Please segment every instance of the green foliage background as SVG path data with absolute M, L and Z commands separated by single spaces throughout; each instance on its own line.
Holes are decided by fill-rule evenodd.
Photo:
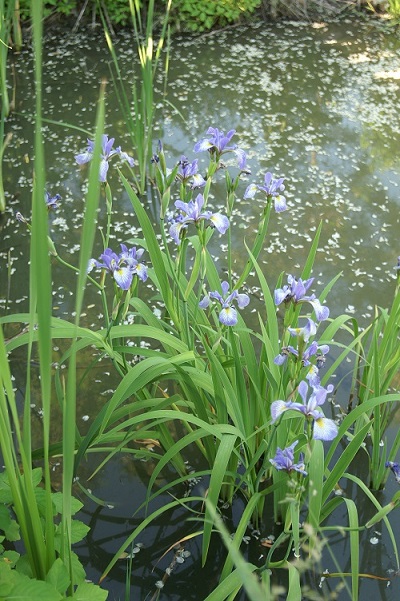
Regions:
M 199 32 L 236 22 L 251 15 L 255 9 L 261 6 L 263 0 L 174 0 L 172 8 L 172 25 L 179 29 Z M 129 0 L 103 0 L 99 2 L 95 0 L 90 0 L 84 10 L 84 15 L 87 20 L 93 20 L 93 14 L 99 13 L 99 7 L 106 12 L 111 24 L 125 26 L 131 24 L 131 14 L 129 6 Z M 77 18 L 85 4 L 80 0 L 47 0 L 44 4 L 44 17 L 73 17 Z M 30 17 L 30 0 L 20 0 L 21 19 L 26 22 Z M 165 0 L 157 0 L 156 5 L 156 10 L 160 15 L 165 13 Z M 142 5 L 145 12 L 147 2 L 143 1 Z
M 341 13 L 345 8 L 349 10 L 353 9 L 367 8 L 371 9 L 371 4 L 366 0 L 350 0 L 345 3 L 339 0 L 334 4 L 320 0 L 173 0 L 169 21 L 173 30 L 196 32 L 200 33 L 240 22 L 250 18 L 259 11 L 263 18 L 277 18 L 281 17 L 302 18 L 326 17 Z M 84 22 L 101 22 L 100 15 L 100 8 L 107 16 L 108 24 L 117 27 L 132 26 L 131 13 L 128 0 L 90 0 L 86 3 L 82 0 L 46 0 L 43 5 L 43 18 L 59 23 L 61 19 L 68 17 L 74 22 L 79 18 Z M 20 14 L 22 22 L 30 22 L 30 0 L 20 0 Z M 155 24 L 159 15 L 160 22 L 165 12 L 166 0 L 155 0 Z M 387 9 L 395 16 L 395 8 L 399 6 L 400 0 L 388 0 Z M 145 18 L 148 0 L 142 0 L 141 4 L 144 17 Z M 11 0 L 5 0 L 6 7 Z

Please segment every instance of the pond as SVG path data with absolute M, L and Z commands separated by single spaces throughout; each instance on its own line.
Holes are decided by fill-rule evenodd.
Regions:
M 287 22 L 236 27 L 198 37 L 177 35 L 172 41 L 166 93 L 161 75 L 157 83 L 157 108 L 154 148 L 161 138 L 171 168 L 183 154 L 194 160 L 193 147 L 210 126 L 237 132 L 235 140 L 247 153 L 251 173 L 243 183 L 233 220 L 237 233 L 233 239 L 235 264 L 240 266 L 243 256 L 243 237 L 250 243 L 260 211 L 256 201 L 242 198 L 248 182 L 262 183 L 265 171 L 284 178 L 289 211 L 274 216 L 260 259 L 268 281 L 273 285 L 281 272 L 300 274 L 319 223 L 324 224 L 314 270 L 316 288 L 321 289 L 341 271 L 342 275 L 327 298 L 333 315 L 352 313 L 362 324 L 373 316 L 375 305 L 388 307 L 394 291 L 399 247 L 400 197 L 400 121 L 398 109 L 400 98 L 399 36 L 373 22 L 343 21 L 336 23 Z M 73 156 L 86 147 L 86 131 L 93 127 L 100 80 L 110 77 L 110 59 L 101 31 L 86 30 L 73 34 L 63 30 L 45 35 L 43 74 L 47 190 L 62 197 L 59 210 L 51 217 L 52 239 L 63 258 L 74 264 L 79 246 L 86 175 L 76 164 Z M 13 137 L 5 157 L 4 176 L 8 207 L 0 226 L 0 314 L 27 310 L 27 275 L 29 235 L 14 217 L 16 210 L 29 217 L 32 185 L 34 99 L 33 60 L 28 47 L 13 59 L 16 89 L 16 107 L 6 126 Z M 181 510 L 151 525 L 143 535 L 143 546 L 133 559 L 132 599 L 201 600 L 215 587 L 223 560 L 222 544 L 212 546 L 206 568 L 200 569 L 201 544 L 197 536 L 185 544 L 186 560 L 178 564 L 160 592 L 154 586 L 177 556 L 173 544 L 201 527 Z M 78 550 L 90 577 L 96 580 L 120 545 L 144 514 L 133 515 L 145 498 L 151 463 L 119 456 L 87 483 L 95 464 L 89 460 L 79 477 L 106 504 L 86 503 L 84 512 L 91 529 L 88 539 Z M 372 594 L 385 601 L 399 599 L 400 579 L 386 580 L 395 571 L 395 559 L 383 527 L 362 535 L 360 571 L 370 576 L 361 580 L 360 599 Z M 78 405 L 82 433 L 117 383 L 106 360 L 95 369 L 92 380 L 79 392 Z M 115 174 L 111 176 L 115 213 L 111 238 L 116 246 L 139 233 L 129 202 Z M 349 554 L 347 538 L 335 533 L 316 573 L 309 576 L 309 587 L 327 596 L 338 585 L 332 580 L 319 588 L 322 570 L 339 571 L 334 560 L 338 558 L 341 571 L 350 571 L 342 562 Z M 72 312 L 75 276 L 56 263 L 54 267 L 54 314 L 68 319 Z M 106 132 L 134 157 L 111 80 L 107 88 Z M 136 52 L 130 34 L 121 31 L 115 42 L 124 78 L 129 82 L 135 70 Z M 122 560 L 104 583 L 112 599 L 123 599 L 126 561 Z M 250 537 L 243 549 L 255 564 L 266 555 L 259 539 L 274 534 L 272 519 L 261 533 Z M 96 291 L 89 287 L 83 324 L 98 324 L 101 309 Z M 23 390 L 25 365 L 17 354 L 12 360 L 17 369 L 18 387 Z M 397 484 L 391 480 L 378 498 L 382 504 L 390 500 Z M 234 525 L 243 510 L 239 501 L 226 520 Z M 215 237 L 214 253 L 221 272 L 227 267 L 218 261 L 220 239 Z M 365 503 L 360 522 L 366 522 L 374 510 Z M 154 203 L 148 202 L 148 214 L 156 218 Z M 350 598 L 345 588 L 337 597 L 342 600 Z M 187 459 L 199 469 L 196 455 Z M 356 491 L 346 490 L 360 504 Z M 159 497 L 156 503 L 167 503 L 167 497 Z M 394 533 L 400 537 L 399 518 Z M 95 250 L 102 252 L 100 236 Z M 363 464 L 355 468 L 362 478 Z

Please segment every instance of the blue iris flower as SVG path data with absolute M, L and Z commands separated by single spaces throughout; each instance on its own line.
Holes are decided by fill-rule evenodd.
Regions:
M 306 381 L 301 381 L 298 387 L 298 391 L 304 403 L 298 403 L 291 401 L 276 400 L 271 405 L 271 412 L 272 422 L 274 423 L 282 413 L 288 410 L 296 411 L 301 413 L 308 419 L 313 421 L 313 439 L 328 441 L 335 439 L 339 428 L 333 420 L 326 418 L 319 408 L 325 401 L 328 394 L 333 390 L 332 384 L 325 388 L 320 385 L 318 380 L 311 381 L 312 393 L 307 400 L 308 392 L 308 385 Z
M 225 281 L 221 283 L 222 295 L 218 291 L 210 292 L 204 296 L 204 297 L 199 303 L 199 308 L 206 309 L 210 304 L 211 300 L 215 300 L 220 304 L 222 308 L 219 314 L 219 320 L 223 325 L 232 326 L 236 325 L 238 320 L 237 310 L 232 305 L 235 301 L 239 309 L 246 307 L 251 300 L 247 294 L 240 293 L 236 290 L 229 294 L 229 283 Z
M 264 185 L 250 184 L 247 188 L 244 195 L 244 199 L 253 198 L 258 190 L 265 192 L 268 200 L 273 199 L 274 203 L 274 208 L 277 213 L 285 211 L 287 208 L 286 198 L 281 194 L 285 188 L 283 184 L 285 178 L 274 179 L 271 172 L 267 172 L 264 177 Z
M 233 129 L 228 131 L 226 134 L 217 128 L 209 127 L 207 131 L 209 138 L 203 139 L 196 143 L 194 147 L 194 152 L 209 151 L 211 155 L 215 155 L 217 162 L 223 154 L 230 152 L 234 153 L 237 158 L 239 168 L 243 171 L 246 167 L 246 153 L 235 144 L 233 145 L 229 145 L 232 138 L 237 131 Z
M 180 244 L 181 235 L 183 231 L 185 231 L 190 223 L 198 224 L 202 220 L 209 220 L 214 227 L 221 233 L 224 234 L 229 226 L 229 221 L 227 217 L 219 213 L 213 213 L 210 211 L 201 212 L 205 201 L 203 195 L 198 194 L 197 198 L 193 201 L 186 203 L 180 200 L 175 201 L 175 207 L 181 210 L 182 212 L 174 221 L 170 227 L 169 232 L 170 235 L 177 244 Z
M 107 174 L 109 167 L 109 162 L 114 156 L 118 156 L 122 160 L 127 162 L 132 168 L 134 165 L 134 160 L 127 153 L 122 151 L 121 147 L 113 148 L 115 140 L 115 138 L 108 138 L 108 135 L 103 134 L 102 139 L 102 146 L 100 167 L 99 174 L 99 180 L 102 182 L 106 182 L 107 178 Z M 92 160 L 94 149 L 94 141 L 87 139 L 88 146 L 86 151 L 75 156 L 76 162 L 80 165 L 86 164 Z
M 292 471 L 296 471 L 300 473 L 304 476 L 306 476 L 305 465 L 303 460 L 303 456 L 304 455 L 300 454 L 298 463 L 294 463 L 294 449 L 298 443 L 298 441 L 296 441 L 291 445 L 282 450 L 281 448 L 277 448 L 275 457 L 272 459 L 270 459 L 270 463 L 278 470 L 282 470 L 291 473 Z
M 121 248 L 122 252 L 118 255 L 112 249 L 106 248 L 99 258 L 101 260 L 92 259 L 89 261 L 88 272 L 95 268 L 107 270 L 113 277 L 118 287 L 124 290 L 128 290 L 132 283 L 134 275 L 137 275 L 142 281 L 146 281 L 147 277 L 147 268 L 139 261 L 144 251 L 143 249 L 136 250 L 136 246 L 129 250 L 125 245 L 121 244 Z
M 288 284 L 283 286 L 283 288 L 275 290 L 274 295 L 275 304 L 278 306 L 283 302 L 287 303 L 291 302 L 298 303 L 307 302 L 311 304 L 315 312 L 317 319 L 320 321 L 326 320 L 329 316 L 329 308 L 321 305 L 320 301 L 316 298 L 315 294 L 308 296 L 305 294 L 315 278 L 309 278 L 303 282 L 301 278 L 297 279 L 293 275 L 288 275 Z
M 316 356 L 316 360 L 317 368 L 321 368 L 324 362 L 325 356 L 329 351 L 329 345 L 324 345 L 318 346 L 318 342 L 314 341 L 303 351 L 301 358 L 302 364 L 306 367 L 311 365 L 310 357 Z M 274 363 L 278 365 L 282 365 L 287 361 L 288 356 L 292 355 L 298 358 L 300 353 L 293 346 L 288 346 L 283 348 L 278 356 L 274 358 Z

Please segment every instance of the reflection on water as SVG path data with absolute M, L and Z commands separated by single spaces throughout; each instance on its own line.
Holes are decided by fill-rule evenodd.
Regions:
M 155 137 L 163 140 L 171 167 L 184 152 L 191 160 L 194 143 L 203 136 L 209 125 L 238 131 L 237 141 L 249 152 L 250 180 L 260 184 L 266 169 L 286 179 L 290 211 L 274 218 L 262 258 L 268 278 L 274 282 L 279 271 L 300 271 L 318 223 L 323 221 L 323 232 L 315 272 L 322 284 L 341 271 L 344 276 L 332 293 L 330 304 L 339 312 L 346 308 L 358 315 L 370 315 L 374 304 L 390 297 L 398 253 L 399 201 L 398 187 L 400 176 L 398 152 L 400 125 L 397 108 L 399 100 L 398 38 L 369 24 L 342 24 L 283 24 L 238 28 L 197 38 L 175 38 L 172 49 L 167 100 L 177 107 L 184 120 L 168 104 L 158 112 Z M 46 39 L 44 73 L 44 105 L 47 118 L 89 130 L 93 126 L 99 80 L 108 73 L 108 57 L 100 32 Z M 14 136 L 6 155 L 5 182 L 9 209 L 3 229 L 0 251 L 11 249 L 12 270 L 18 272 L 12 281 L 12 298 L 15 303 L 26 298 L 24 275 L 27 249 L 26 232 L 12 220 L 12 210 L 29 214 L 32 173 L 32 62 L 28 48 L 15 58 L 18 92 L 17 110 L 6 127 Z M 74 262 L 82 216 L 85 173 L 80 173 L 72 157 L 85 146 L 87 133 L 52 123 L 45 124 L 48 190 L 62 195 L 62 207 L 52 219 L 52 234 L 59 252 Z M 241 200 L 247 183 L 242 181 L 235 216 L 236 230 L 235 259 L 241 261 L 243 233 L 250 239 L 249 226 L 257 223 L 259 212 L 258 200 Z M 115 178 L 111 179 L 116 211 L 113 236 L 118 244 L 136 233 L 129 202 Z M 109 83 L 107 103 L 107 132 L 130 151 L 114 92 Z M 55 303 L 63 314 L 69 315 L 69 298 L 74 287 L 67 284 L 65 270 L 55 267 Z M 128 34 L 121 34 L 117 46 L 126 80 L 131 76 L 134 50 Z M 1 302 L 4 307 L 6 269 L 1 269 Z
M 237 140 L 248 153 L 252 174 L 241 185 L 234 215 L 234 258 L 239 272 L 243 258 L 243 235 L 249 243 L 260 212 L 259 201 L 241 199 L 249 181 L 261 183 L 266 170 L 285 177 L 289 211 L 273 218 L 261 259 L 268 280 L 273 284 L 281 270 L 299 275 L 318 224 L 324 222 L 314 275 L 318 292 L 339 272 L 344 273 L 327 300 L 333 317 L 346 310 L 361 319 L 372 315 L 375 302 L 387 306 L 394 289 L 394 270 L 400 250 L 399 240 L 400 126 L 398 109 L 400 97 L 399 38 L 371 24 L 287 23 L 241 27 L 199 37 L 178 37 L 173 40 L 167 96 L 168 103 L 158 110 L 155 139 L 162 138 L 170 167 L 184 154 L 192 161 L 194 143 L 202 137 L 209 126 L 237 130 Z M 77 264 L 86 178 L 74 162 L 74 155 L 82 149 L 94 122 L 99 82 L 103 76 L 109 76 L 108 55 L 100 32 L 86 31 L 79 34 L 48 34 L 45 41 L 44 86 L 44 111 L 49 121 L 44 124 L 48 192 L 62 194 L 61 208 L 51 218 L 51 233 L 60 254 L 71 263 Z M 13 137 L 5 158 L 4 174 L 8 208 L 0 226 L 0 313 L 27 309 L 28 235 L 13 217 L 17 209 L 28 217 L 32 184 L 33 146 L 33 65 L 29 47 L 14 58 L 17 90 L 17 109 L 6 124 Z M 131 517 L 146 493 L 136 466 L 128 456 L 108 465 L 91 483 L 95 495 L 109 499 L 115 509 L 90 507 L 87 519 L 92 527 L 88 546 L 79 550 L 97 575 L 141 517 Z M 169 521 L 154 525 L 144 540 L 145 548 L 134 561 L 134 599 L 144 598 L 171 559 L 167 557 L 156 563 L 164 551 L 190 528 L 183 512 L 177 512 Z M 116 385 L 110 370 L 102 363 L 89 385 L 82 384 L 79 400 L 79 417 L 83 431 Z M 188 545 L 196 561 L 179 566 L 163 590 L 161 599 L 200 599 L 197 540 Z M 362 570 L 381 576 L 393 568 L 394 560 L 386 551 L 387 535 L 380 531 L 362 537 Z M 115 176 L 111 176 L 115 212 L 111 242 L 115 247 L 139 233 L 126 196 Z M 57 264 L 54 268 L 54 313 L 63 317 L 71 317 L 76 277 Z M 111 83 L 107 95 L 107 131 L 130 154 L 129 141 Z M 130 35 L 121 32 L 116 45 L 127 82 L 132 75 L 135 52 Z M 364 579 L 360 589 L 388 601 L 399 598 L 399 587 L 396 578 L 387 590 L 385 582 Z M 89 286 L 82 324 L 97 327 L 101 319 L 97 293 Z M 125 565 L 118 564 L 106 586 L 122 597 Z M 217 579 L 220 549 L 216 549 L 208 565 L 207 577 L 211 591 Z M 329 543 L 339 560 L 348 553 L 348 540 L 336 534 Z M 220 239 L 215 237 L 214 250 L 221 272 L 226 266 L 220 251 Z M 250 555 L 262 554 L 257 541 L 248 546 Z M 215 200 L 216 205 L 223 203 L 222 184 Z M 155 217 L 157 202 L 149 203 L 149 214 Z M 8 262 L 12 276 L 8 307 Z M 373 511 L 362 499 L 357 506 Z M 387 500 L 395 491 L 388 485 Z M 104 223 L 104 202 L 99 218 Z M 157 565 L 153 574 L 148 567 Z

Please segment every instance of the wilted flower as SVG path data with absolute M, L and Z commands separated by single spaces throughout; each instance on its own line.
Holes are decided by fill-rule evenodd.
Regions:
M 316 364 L 317 368 L 321 368 L 324 362 L 325 356 L 329 351 L 329 345 L 324 345 L 318 346 L 318 342 L 313 341 L 310 346 L 306 348 L 302 354 L 301 359 L 303 366 L 307 367 L 307 366 L 311 365 L 310 358 L 315 355 L 316 357 Z M 284 364 L 289 356 L 292 355 L 298 358 L 300 353 L 293 346 L 289 346 L 282 348 L 281 353 L 274 359 L 274 363 L 278 365 Z
M 123 290 L 128 290 L 132 284 L 133 276 L 137 275 L 142 281 L 146 281 L 147 277 L 147 268 L 138 261 L 143 253 L 143 249 L 138 250 L 134 247 L 128 250 L 125 245 L 121 244 L 122 252 L 118 255 L 109 248 L 106 248 L 104 252 L 100 255 L 100 260 L 91 259 L 89 262 L 88 273 L 95 267 L 99 269 L 106 269 L 112 276 L 118 286 Z
M 306 297 L 306 293 L 315 278 L 310 278 L 303 282 L 301 278 L 297 279 L 293 275 L 288 275 L 288 284 L 283 286 L 283 288 L 275 290 L 274 295 L 275 304 L 278 306 L 283 302 L 288 303 L 291 301 L 295 303 L 304 302 L 308 302 L 312 305 L 318 320 L 321 321 L 326 320 L 329 316 L 329 308 L 321 305 L 320 301 L 316 298 L 315 294 Z
M 23 223 L 27 224 L 28 222 L 24 216 L 23 216 L 21 212 L 17 211 L 15 215 L 16 220 L 22 223 Z
M 314 321 L 307 317 L 307 321 L 306 325 L 300 328 L 296 328 L 288 327 L 288 330 L 291 335 L 297 337 L 306 342 L 308 342 L 310 337 L 316 335 L 317 327 Z
M 246 153 L 235 144 L 230 146 L 227 146 L 236 132 L 237 131 L 232 129 L 225 134 L 217 128 L 209 127 L 207 131 L 208 139 L 203 139 L 196 143 L 194 147 L 194 152 L 199 152 L 207 150 L 213 155 L 215 155 L 217 162 L 222 155 L 228 152 L 233 152 L 236 156 L 238 160 L 238 165 L 241 170 L 245 169 L 246 163 Z
M 51 197 L 49 193 L 45 190 L 44 197 L 45 201 L 48 211 L 57 209 L 59 205 L 58 206 L 58 201 L 61 200 L 61 195 L 57 194 L 53 197 Z
M 102 139 L 102 148 L 99 175 L 99 180 L 104 183 L 107 179 L 107 174 L 109 166 L 109 162 L 113 156 L 118 156 L 122 160 L 127 161 L 132 168 L 135 160 L 126 153 L 121 151 L 121 147 L 113 148 L 115 139 L 113 138 L 109 139 L 107 134 L 103 134 Z M 94 141 L 88 139 L 88 147 L 86 151 L 75 156 L 76 162 L 80 165 L 90 162 L 93 158 L 94 146 Z
M 296 440 L 293 444 L 283 450 L 278 447 L 274 458 L 270 459 L 270 463 L 278 470 L 283 470 L 289 473 L 293 471 L 296 471 L 300 473 L 304 476 L 306 476 L 305 465 L 303 461 L 303 456 L 300 454 L 298 463 L 294 463 L 294 449 L 298 443 Z
M 385 467 L 388 468 L 390 468 L 393 473 L 398 484 L 400 484 L 400 467 L 399 463 L 390 461 L 389 461 L 385 463 Z
M 181 231 L 186 229 L 190 223 L 198 224 L 202 220 L 209 220 L 212 224 L 220 233 L 224 234 L 229 226 L 229 221 L 227 217 L 219 213 L 213 213 L 210 211 L 201 212 L 204 202 L 204 195 L 198 194 L 197 198 L 193 201 L 186 203 L 180 200 L 175 202 L 175 206 L 183 212 L 183 214 L 179 215 L 172 224 L 170 228 L 169 233 L 176 243 L 179 244 Z
M 311 382 L 312 388 L 312 393 L 307 401 L 308 385 L 306 381 L 301 381 L 298 387 L 298 391 L 304 403 L 298 403 L 291 401 L 278 400 L 273 402 L 271 406 L 271 412 L 272 422 L 275 422 L 282 413 L 288 410 L 293 410 L 302 413 L 308 419 L 313 419 L 313 438 L 326 441 L 333 440 L 337 434 L 338 430 L 337 426 L 333 420 L 326 418 L 319 408 L 325 401 L 328 393 L 332 392 L 334 386 L 330 385 L 326 388 L 319 385 L 315 379 Z
M 218 291 L 210 292 L 199 302 L 199 307 L 205 309 L 209 306 L 211 299 L 215 299 L 221 304 L 222 308 L 219 314 L 219 320 L 223 325 L 232 326 L 237 324 L 238 318 L 236 309 L 231 305 L 235 301 L 239 309 L 246 307 L 250 301 L 248 294 L 239 294 L 237 290 L 235 290 L 229 294 L 229 283 L 225 281 L 221 283 L 222 295 Z
M 258 190 L 265 192 L 268 200 L 274 199 L 274 207 L 276 212 L 282 212 L 287 209 L 286 198 L 281 193 L 286 188 L 283 184 L 285 178 L 273 179 L 272 174 L 273 173 L 267 172 L 264 177 L 264 185 L 250 184 L 247 188 L 244 195 L 244 199 L 253 198 Z

